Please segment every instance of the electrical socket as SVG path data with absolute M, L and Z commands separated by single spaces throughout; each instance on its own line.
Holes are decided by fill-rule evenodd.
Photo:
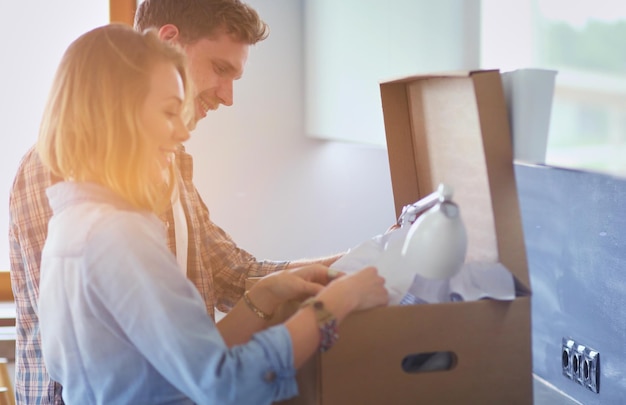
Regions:
M 585 387 L 595 393 L 599 393 L 600 383 L 600 352 L 580 344 L 569 337 L 567 338 L 562 338 L 561 362 L 563 375 L 567 378 Z
M 587 347 L 585 348 L 583 365 L 582 372 L 585 383 L 585 387 L 596 393 L 599 393 L 600 384 L 600 353 L 594 350 Z
M 564 376 L 570 379 L 574 380 L 572 369 L 572 354 L 575 350 L 574 348 L 575 342 L 571 339 L 562 338 L 562 371 Z

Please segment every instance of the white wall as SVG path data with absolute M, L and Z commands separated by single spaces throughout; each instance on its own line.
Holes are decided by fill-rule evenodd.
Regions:
M 0 36 L 3 40 L 0 67 L 0 123 L 2 130 L 2 146 L 0 150 L 0 270 L 9 270 L 8 243 L 8 204 L 9 192 L 19 161 L 28 148 L 35 142 L 43 108 L 56 68 L 65 49 L 74 39 L 84 32 L 108 21 L 108 0 L 57 0 L 53 1 L 36 0 L 34 1 L 0 1 Z
M 303 22 L 301 2 L 292 0 L 249 0 L 271 27 L 270 37 L 252 48 L 244 77 L 235 85 L 235 105 L 210 114 L 198 127 L 187 147 L 194 156 L 196 184 L 211 211 L 213 220 L 231 234 L 240 245 L 261 258 L 274 259 L 291 259 L 323 255 L 344 250 L 386 230 L 395 220 L 387 152 L 381 147 L 313 140 L 304 135 Z
M 250 0 L 271 27 L 270 37 L 252 49 L 244 78 L 235 87 L 235 106 L 210 114 L 195 132 L 187 147 L 195 157 L 195 182 L 211 211 L 214 221 L 230 233 L 239 244 L 260 258 L 289 259 L 324 255 L 344 250 L 386 229 L 395 219 L 387 155 L 385 148 L 314 140 L 304 135 L 304 109 L 302 4 L 294 0 Z M 0 116 L 3 126 L 4 147 L 0 149 L 0 212 L 0 269 L 9 269 L 7 231 L 9 190 L 21 156 L 35 140 L 44 103 L 59 59 L 70 42 L 82 33 L 108 21 L 107 1 L 58 0 L 53 2 L 38 0 L 34 2 L 0 2 L 0 35 L 5 38 L 3 62 L 0 66 Z
M 382 146 L 386 143 L 378 82 L 382 80 L 421 73 L 479 68 L 480 58 L 480 0 L 340 0 L 304 0 L 305 24 L 305 126 L 307 134 L 326 139 L 359 141 Z

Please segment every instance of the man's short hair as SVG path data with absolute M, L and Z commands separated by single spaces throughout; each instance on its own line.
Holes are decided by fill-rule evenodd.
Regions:
M 191 44 L 203 38 L 213 38 L 223 33 L 231 34 L 235 40 L 251 45 L 263 40 L 269 35 L 269 26 L 261 20 L 256 10 L 239 0 L 145 0 L 139 6 L 135 15 L 135 28 L 140 31 L 152 28 L 158 29 L 167 24 L 173 24 L 178 28 L 181 42 Z

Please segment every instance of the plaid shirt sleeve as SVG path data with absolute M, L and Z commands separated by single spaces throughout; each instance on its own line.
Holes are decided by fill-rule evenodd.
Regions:
M 47 233 L 47 225 L 52 213 L 44 190 L 54 182 L 50 173 L 44 168 L 35 151 L 31 148 L 24 157 L 19 167 L 11 190 L 9 208 L 10 273 L 13 292 L 16 304 L 16 330 L 15 393 L 18 404 L 62 404 L 61 393 L 61 386 L 50 379 L 42 359 L 38 316 L 39 276 L 41 253 Z
M 192 157 L 182 151 L 176 156 L 184 186 L 181 195 L 188 219 L 189 229 L 189 249 L 188 268 L 189 276 L 196 286 L 205 300 L 209 314 L 214 315 L 214 306 L 223 312 L 229 311 L 243 295 L 245 288 L 245 282 L 248 277 L 262 276 L 285 268 L 289 262 L 258 261 L 253 255 L 238 247 L 229 235 L 222 229 L 211 221 L 209 211 L 192 182 Z

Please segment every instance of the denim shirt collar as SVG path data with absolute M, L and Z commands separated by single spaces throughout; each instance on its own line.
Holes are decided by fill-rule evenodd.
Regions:
M 91 182 L 83 182 L 63 181 L 53 185 L 46 189 L 46 193 L 51 207 L 54 214 L 57 214 L 69 206 L 84 202 L 93 202 L 109 204 L 119 209 L 125 210 L 138 211 L 133 206 L 120 196 L 108 188 L 99 184 Z

